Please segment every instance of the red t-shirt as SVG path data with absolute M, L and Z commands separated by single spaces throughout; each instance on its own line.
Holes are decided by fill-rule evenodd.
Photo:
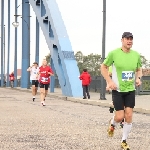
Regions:
M 80 78 L 81 81 L 82 79 L 82 85 L 89 85 L 91 82 L 91 77 L 89 73 L 88 72 L 84 72 L 80 75 L 79 79 Z
M 48 66 L 44 67 L 42 65 L 39 69 L 40 75 L 39 82 L 45 84 L 49 84 L 50 82 L 50 74 L 49 76 L 48 72 L 53 73 L 52 69 Z
M 14 81 L 15 77 L 14 78 L 14 74 L 10 74 L 9 77 L 10 77 L 10 81 Z

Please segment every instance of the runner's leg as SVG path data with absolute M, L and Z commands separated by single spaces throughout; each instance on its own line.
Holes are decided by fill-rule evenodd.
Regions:
M 39 82 L 38 84 L 38 80 L 36 80 L 35 85 L 35 96 L 37 94 L 38 86 Z
M 46 84 L 45 87 L 45 95 L 44 102 L 46 97 L 47 96 L 49 84 Z
M 107 132 L 108 130 L 108 136 L 112 136 L 114 135 L 114 131 L 116 123 L 117 123 L 121 122 L 124 117 L 124 107 L 123 102 L 124 104 L 124 98 L 123 100 L 122 94 L 117 91 L 113 90 L 112 93 L 112 97 L 113 103 L 115 110 L 115 114 L 112 118 L 109 123 L 109 126 Z
M 32 89 L 33 101 L 35 100 L 35 80 L 32 80 Z
M 126 95 L 124 103 L 125 103 L 125 120 L 123 128 L 123 133 L 121 147 L 125 149 L 129 148 L 128 144 L 126 142 L 127 139 L 132 127 L 132 123 L 133 109 L 135 105 L 135 91 L 131 91 L 130 93 L 129 91 L 127 95 Z
M 41 102 L 43 105 L 45 94 L 44 84 L 40 83 L 40 96 Z

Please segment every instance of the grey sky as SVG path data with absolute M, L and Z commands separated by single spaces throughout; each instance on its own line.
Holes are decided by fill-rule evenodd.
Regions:
M 110 51 L 121 46 L 121 36 L 124 31 L 128 31 L 133 33 L 134 37 L 134 42 L 133 49 L 137 50 L 140 53 L 146 56 L 147 59 L 150 59 L 147 53 L 148 53 L 150 46 L 149 38 L 150 32 L 150 21 L 149 17 L 150 11 L 149 7 L 150 5 L 150 0 L 107 0 L 107 20 L 106 25 L 107 23 L 106 30 L 106 55 Z M 93 53 L 101 54 L 102 40 L 102 9 L 103 1 L 101 0 L 56 0 L 58 4 L 65 24 L 71 41 L 72 46 L 74 51 L 82 51 L 85 55 Z M 31 22 L 31 62 L 33 62 L 35 54 L 35 15 L 31 7 L 31 17 L 32 15 Z M 40 31 L 41 38 L 40 36 L 40 62 L 44 56 L 49 52 L 45 39 Z M 21 18 L 18 18 L 18 22 L 20 22 L 20 26 L 18 28 L 18 68 L 22 67 L 21 66 Z M 14 28 L 11 24 L 11 70 L 13 69 L 13 62 L 14 40 Z M 12 6 L 15 0 L 11 0 L 11 23 L 14 21 L 14 10 Z M 18 9 L 18 14 L 21 14 L 21 5 Z M 7 26 L 7 15 L 5 15 L 5 23 Z M 7 1 L 5 0 L 5 7 L 7 12 Z M 22 0 L 18 0 L 18 5 L 21 4 Z M 7 42 L 6 44 L 6 51 L 7 49 Z

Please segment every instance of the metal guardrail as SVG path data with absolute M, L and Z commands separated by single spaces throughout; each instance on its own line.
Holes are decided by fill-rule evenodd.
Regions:
M 143 76 L 142 79 L 142 84 L 141 86 L 136 88 L 136 95 L 150 95 L 150 76 Z M 92 77 L 92 80 L 90 86 L 90 91 L 95 92 L 96 92 L 100 93 L 101 85 L 101 77 L 99 76 L 94 76 L 96 77 Z M 59 81 L 57 77 L 55 77 L 55 88 L 60 88 L 60 86 Z M 19 79 L 17 82 L 17 86 L 20 87 L 21 83 L 21 82 Z
M 143 76 L 142 79 L 142 85 L 139 87 L 138 91 L 138 95 L 150 95 L 150 76 Z
M 136 88 L 136 95 L 150 95 L 150 76 L 143 76 L 142 79 L 142 84 L 141 86 Z M 90 86 L 90 91 L 94 92 L 98 92 L 99 94 L 101 87 L 101 77 L 99 76 L 94 76 L 96 77 L 92 77 L 92 80 Z M 60 87 L 59 84 L 59 82 L 57 78 L 55 78 L 55 87 Z

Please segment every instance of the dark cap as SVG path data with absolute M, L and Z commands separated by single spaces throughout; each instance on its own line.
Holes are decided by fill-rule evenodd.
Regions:
M 124 32 L 122 36 L 122 38 L 126 38 L 130 37 L 134 38 L 133 37 L 132 33 L 128 32 Z
M 36 64 L 39 65 L 37 64 L 39 63 L 35 62 L 32 64 Z

